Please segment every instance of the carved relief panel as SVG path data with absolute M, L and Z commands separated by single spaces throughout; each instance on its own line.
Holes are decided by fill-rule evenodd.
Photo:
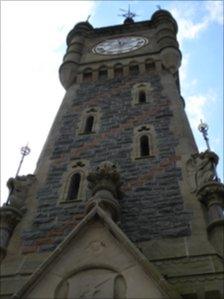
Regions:
M 126 299 L 126 285 L 125 281 L 123 277 L 117 273 L 109 269 L 99 268 L 92 268 L 88 269 L 82 270 L 71 275 L 60 283 L 56 289 L 55 294 L 55 299 L 63 298 L 66 299 L 95 299 L 116 299 Z

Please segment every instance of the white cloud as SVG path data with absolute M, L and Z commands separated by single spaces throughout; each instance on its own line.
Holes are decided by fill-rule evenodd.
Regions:
M 209 105 L 210 105 L 216 101 L 216 97 L 213 91 L 209 90 L 206 94 L 207 95 L 198 94 L 190 95 L 186 97 L 186 112 L 189 118 L 192 128 L 197 128 L 199 123 L 200 123 L 200 120 L 205 120 L 205 112 L 204 114 L 205 106 L 208 110 Z
M 189 117 L 190 123 L 191 123 L 193 127 L 195 127 L 199 124 L 200 120 L 205 118 L 203 110 L 204 105 L 205 105 L 208 100 L 205 95 L 193 95 L 186 98 L 186 111 Z
M 189 12 L 188 10 L 185 14 L 185 11 L 182 9 L 174 8 L 170 10 L 172 14 L 177 21 L 178 25 L 178 39 L 181 44 L 185 39 L 193 39 L 197 37 L 201 31 L 205 30 L 208 26 L 209 22 L 207 18 L 199 22 L 194 22 L 192 18 L 192 14 L 190 17 Z
M 224 2 L 222 1 L 206 1 L 205 6 L 206 9 L 208 13 L 208 19 L 212 22 L 216 22 L 220 24 L 223 24 L 224 22 L 224 12 L 223 14 L 224 8 Z
M 199 5 L 196 3 L 190 7 L 187 5 L 179 7 L 176 4 L 175 7 L 171 8 L 171 12 L 174 17 L 177 21 L 179 30 L 178 31 L 178 39 L 180 43 L 187 39 L 193 39 L 198 37 L 200 33 L 207 29 L 210 24 L 213 23 L 223 24 L 224 20 L 223 16 L 224 2 L 222 1 L 202 1 Z M 197 11 L 200 9 L 204 14 L 199 21 L 198 16 L 196 20 Z

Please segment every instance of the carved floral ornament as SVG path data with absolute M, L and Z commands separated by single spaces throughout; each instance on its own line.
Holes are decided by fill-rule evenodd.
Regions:
M 120 190 L 119 189 L 121 185 L 120 176 L 117 170 L 116 165 L 108 161 L 104 161 L 97 167 L 96 171 L 89 174 L 87 178 L 89 182 L 89 187 L 94 195 L 97 191 L 105 189 L 111 192 L 115 197 L 115 198 L 119 197 Z

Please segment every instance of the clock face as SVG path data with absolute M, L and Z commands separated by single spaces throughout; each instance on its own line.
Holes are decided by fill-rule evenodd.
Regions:
M 125 53 L 136 50 L 147 44 L 148 44 L 148 39 L 144 37 L 138 36 L 130 36 L 128 37 L 123 37 L 105 40 L 106 41 L 101 42 L 95 46 L 92 50 L 95 53 L 103 55 L 113 55 Z

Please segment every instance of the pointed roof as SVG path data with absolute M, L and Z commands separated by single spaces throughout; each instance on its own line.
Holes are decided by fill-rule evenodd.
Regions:
M 80 233 L 91 221 L 95 221 L 99 220 L 107 229 L 118 242 L 120 244 L 131 254 L 144 271 L 148 277 L 152 280 L 161 293 L 164 294 L 164 298 L 179 299 L 181 298 L 173 289 L 155 267 L 137 248 L 128 238 L 121 230 L 117 225 L 99 206 L 95 206 L 85 217 L 71 232 L 65 239 L 40 266 L 30 277 L 23 287 L 13 296 L 14 299 L 19 298 L 25 298 L 33 288 L 33 284 L 37 285 L 39 280 L 48 272 L 47 269 L 56 262 L 59 257 L 63 256 L 63 254 L 68 248 L 72 241 L 80 237 Z

